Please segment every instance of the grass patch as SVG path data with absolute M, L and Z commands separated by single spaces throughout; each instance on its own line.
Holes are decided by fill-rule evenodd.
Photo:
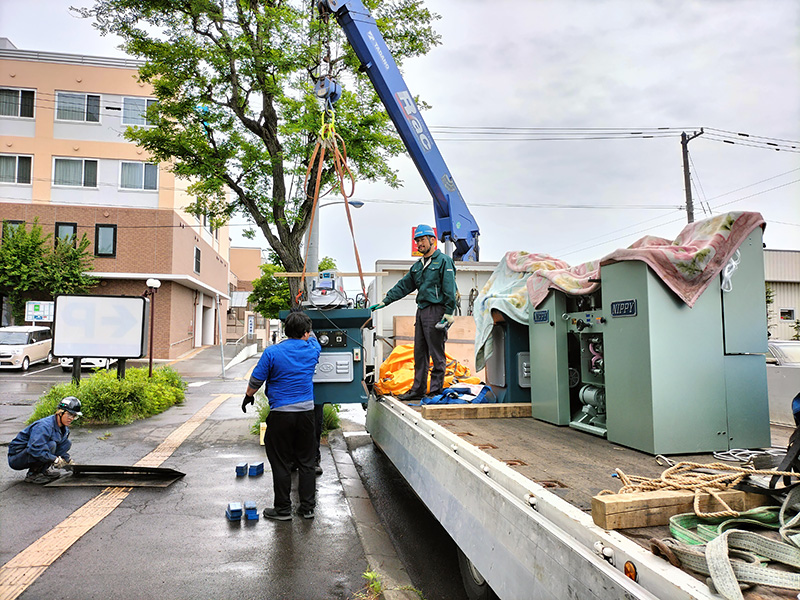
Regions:
M 251 435 L 259 435 L 261 423 L 265 422 L 269 411 L 269 407 L 268 400 L 260 389 L 255 398 L 256 419 L 251 426 L 250 431 Z M 322 435 L 326 436 L 328 432 L 340 428 L 340 423 L 339 412 L 341 407 L 337 404 L 323 404 L 323 424 Z
M 148 377 L 149 368 L 141 367 L 127 369 L 124 380 L 119 380 L 113 371 L 98 370 L 89 377 L 82 380 L 79 387 L 72 382 L 56 385 L 40 398 L 28 423 L 53 414 L 61 400 L 68 396 L 76 396 L 81 402 L 83 417 L 74 421 L 72 427 L 78 427 L 82 425 L 122 425 L 161 413 L 173 405 L 182 403 L 185 398 L 186 384 L 177 372 L 167 365 L 154 370 L 152 378 Z

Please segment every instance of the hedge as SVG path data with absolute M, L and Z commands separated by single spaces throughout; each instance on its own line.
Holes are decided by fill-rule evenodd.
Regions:
M 186 385 L 178 373 L 170 367 L 165 366 L 155 369 L 152 378 L 148 377 L 149 369 L 144 367 L 127 369 L 124 380 L 117 379 L 116 372 L 99 370 L 89 377 L 82 380 L 79 386 L 72 382 L 56 385 L 39 399 L 27 424 L 54 413 L 61 400 L 68 396 L 76 396 L 81 402 L 83 416 L 73 422 L 72 427 L 83 425 L 122 425 L 160 413 L 172 406 L 184 402 Z

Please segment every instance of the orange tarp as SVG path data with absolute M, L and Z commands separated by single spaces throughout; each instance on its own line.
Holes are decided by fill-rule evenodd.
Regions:
M 413 343 L 395 347 L 391 354 L 380 366 L 378 379 L 374 386 L 377 393 L 387 395 L 391 394 L 398 395 L 410 390 L 414 377 L 414 370 Z M 468 368 L 457 361 L 451 355 L 446 353 L 445 388 L 460 383 L 481 384 L 479 377 L 472 376 Z M 429 373 L 427 389 L 429 389 L 430 381 L 430 370 Z

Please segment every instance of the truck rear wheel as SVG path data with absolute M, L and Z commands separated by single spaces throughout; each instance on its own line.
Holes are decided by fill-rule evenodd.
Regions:
M 465 554 L 458 548 L 458 556 L 459 568 L 462 580 L 467 596 L 469 600 L 498 600 L 497 596 L 477 569 Z

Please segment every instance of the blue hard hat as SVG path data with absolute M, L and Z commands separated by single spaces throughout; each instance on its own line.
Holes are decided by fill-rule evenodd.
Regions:
M 421 224 L 416 227 L 414 234 L 414 238 L 415 240 L 420 237 L 427 236 L 435 237 L 434 229 L 430 226 L 425 224 Z

